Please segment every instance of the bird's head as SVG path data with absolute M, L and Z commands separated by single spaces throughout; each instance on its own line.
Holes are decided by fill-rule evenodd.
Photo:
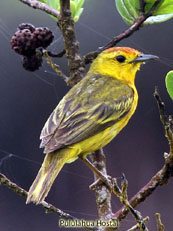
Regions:
M 144 54 L 132 48 L 126 47 L 113 47 L 115 48 L 110 48 L 106 50 L 99 54 L 97 58 L 96 58 L 91 66 L 90 71 L 90 73 L 96 73 L 116 78 L 121 80 L 129 84 L 134 84 L 135 76 L 136 72 L 140 69 L 140 65 L 145 63 L 146 61 L 154 59 L 158 59 L 158 57 L 153 55 Z

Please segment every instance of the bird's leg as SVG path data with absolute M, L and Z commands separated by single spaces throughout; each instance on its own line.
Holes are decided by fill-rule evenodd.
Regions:
M 98 186 L 102 184 L 103 184 L 103 182 L 101 178 L 99 178 L 96 180 L 89 186 L 90 190 L 94 191 L 96 188 Z M 109 188 L 109 190 L 110 190 L 110 189 Z
M 97 176 L 98 177 L 100 178 L 96 180 L 97 181 L 93 183 L 91 186 L 91 188 L 93 184 L 94 187 L 96 183 L 97 185 L 100 181 L 100 180 L 107 186 L 110 191 L 112 191 L 112 184 L 109 177 L 107 176 L 106 176 L 99 171 L 87 158 L 85 158 L 81 155 L 79 155 L 79 158 L 93 171 Z

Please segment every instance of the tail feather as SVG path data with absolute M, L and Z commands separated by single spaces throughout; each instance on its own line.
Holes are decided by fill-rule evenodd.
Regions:
M 55 179 L 60 171 L 64 165 L 69 159 L 73 158 L 75 154 L 75 150 L 67 148 L 61 150 L 56 153 L 51 153 L 47 154 L 39 171 L 36 178 L 30 188 L 28 194 L 26 202 L 26 204 L 33 202 L 37 204 L 42 203 L 42 202 L 45 198 L 50 190 L 51 187 Z

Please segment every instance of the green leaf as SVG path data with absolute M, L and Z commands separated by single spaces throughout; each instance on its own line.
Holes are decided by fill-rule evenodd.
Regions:
M 75 23 L 76 22 L 79 20 L 81 13 L 82 15 L 83 9 L 84 8 L 80 8 L 76 13 L 74 19 Z
M 85 1 L 86 0 L 70 0 L 70 5 L 72 16 L 75 22 L 77 22 L 79 19 L 83 11 L 83 8 L 82 7 Z M 56 10 L 60 11 L 60 0 L 38 0 L 41 2 L 45 3 L 49 6 L 55 9 Z M 57 18 L 51 15 L 50 15 L 53 19 L 57 20 Z
M 76 5 L 75 1 L 71 0 L 70 2 L 70 6 L 73 19 L 74 18 L 76 13 Z
M 140 1 L 138 0 L 115 0 L 116 7 L 118 11 L 123 19 L 128 25 L 132 25 L 139 17 L 140 15 Z M 157 7 L 156 8 L 152 16 L 147 19 L 143 24 L 146 25 L 155 23 L 159 23 L 163 22 L 172 18 L 173 10 L 173 0 L 161 0 L 161 1 Z M 152 7 L 156 0 L 144 0 L 145 4 L 145 13 L 147 13 Z
M 173 0 L 162 0 L 155 10 L 153 14 L 153 16 L 149 17 L 144 23 L 144 25 L 156 23 L 159 23 L 164 22 L 172 18 L 173 16 Z M 145 7 L 145 12 L 148 12 L 151 8 L 156 0 L 145 0 L 146 4 L 147 3 Z
M 78 10 L 83 9 L 82 7 L 84 3 L 85 0 L 77 0 L 77 6 L 76 4 L 77 9 L 75 10 L 80 11 Z M 82 11 L 83 11 L 84 10 L 82 10 Z
M 47 5 L 48 5 L 53 8 L 57 10 L 61 9 L 60 8 L 60 4 L 59 0 L 46 0 Z
M 157 0 L 145 0 L 145 3 L 152 3 L 152 4 Z
M 144 23 L 144 25 L 151 25 L 151 24 L 164 22 L 172 18 L 173 18 L 173 13 L 169 14 L 155 16 L 152 16 L 147 19 Z
M 135 18 L 130 12 L 126 5 L 125 1 L 123 0 L 115 0 L 116 7 L 118 11 L 123 19 L 128 25 L 132 25 L 136 19 Z
M 171 71 L 167 73 L 165 80 L 166 86 L 168 93 L 173 101 L 173 71 Z
M 173 0 L 165 0 L 157 9 L 154 13 L 153 15 L 157 15 L 168 14 L 173 13 Z
M 38 0 L 41 2 L 46 3 L 46 0 Z
M 82 5 L 83 5 L 85 0 L 71 0 L 70 3 L 71 10 L 72 14 L 72 16 L 75 22 L 77 22 L 79 19 L 83 11 Z
M 131 16 L 136 19 L 140 16 L 140 4 L 139 0 L 123 0 Z
M 162 0 L 155 10 L 153 14 L 153 16 L 161 15 L 164 14 L 168 14 L 173 13 L 173 0 Z M 153 5 L 153 4 L 156 0 L 153 1 L 153 0 L 152 1 L 147 4 L 146 4 L 145 8 L 145 12 L 148 12 L 151 8 Z M 147 2 L 147 0 L 144 1 Z

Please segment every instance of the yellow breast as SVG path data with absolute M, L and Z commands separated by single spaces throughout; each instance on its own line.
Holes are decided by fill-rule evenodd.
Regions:
M 107 145 L 126 125 L 134 113 L 136 109 L 138 100 L 138 96 L 136 88 L 134 90 L 134 100 L 131 109 L 127 115 L 122 118 L 117 122 L 113 125 L 107 128 L 99 133 L 87 139 L 75 144 L 70 146 L 70 148 L 76 149 L 76 156 L 68 161 L 70 163 L 77 159 L 79 154 L 83 154 L 85 156 L 90 153 L 95 151 Z

